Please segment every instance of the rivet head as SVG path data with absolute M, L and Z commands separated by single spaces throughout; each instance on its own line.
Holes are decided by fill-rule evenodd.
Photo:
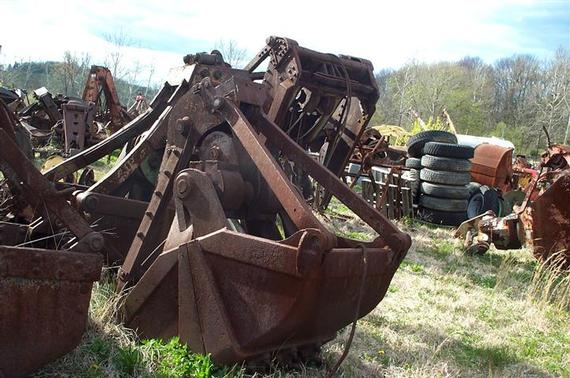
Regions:
M 216 97 L 213 102 L 213 105 L 215 109 L 219 109 L 223 104 L 223 99 L 220 97 Z

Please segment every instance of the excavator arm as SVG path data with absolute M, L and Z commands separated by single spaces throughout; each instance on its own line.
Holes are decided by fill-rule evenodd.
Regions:
M 131 120 L 125 108 L 121 105 L 114 82 L 113 76 L 107 67 L 93 65 L 90 70 L 85 86 L 82 98 L 85 101 L 89 101 L 93 102 L 97 105 L 98 113 L 96 117 L 110 123 L 108 127 L 112 134 Z M 106 99 L 103 104 L 101 97 L 102 93 Z

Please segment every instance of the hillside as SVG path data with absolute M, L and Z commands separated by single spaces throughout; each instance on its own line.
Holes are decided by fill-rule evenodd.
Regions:
M 30 91 L 41 87 L 45 87 L 53 94 L 62 93 L 63 95 L 82 97 L 83 89 L 89 72 L 90 64 L 80 64 L 73 62 L 57 62 L 49 61 L 47 62 L 30 62 L 16 63 L 4 67 L 0 66 L 0 85 L 10 88 L 18 88 L 25 89 Z M 152 98 L 157 91 L 157 88 L 150 86 L 144 86 L 131 83 L 126 79 L 114 78 L 114 80 L 121 103 L 125 106 L 132 104 L 137 93 L 142 92 L 148 98 Z

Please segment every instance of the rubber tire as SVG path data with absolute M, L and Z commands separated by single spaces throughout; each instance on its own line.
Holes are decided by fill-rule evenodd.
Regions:
M 415 158 L 407 158 L 407 160 L 405 162 L 405 167 L 410 168 L 417 169 L 421 169 L 422 167 L 421 163 L 421 159 Z
M 467 215 L 469 219 L 473 218 L 483 213 L 482 209 L 483 207 L 483 196 L 480 192 L 476 192 L 475 194 L 470 197 L 467 210 Z
M 456 144 L 457 142 L 457 137 L 453 134 L 445 131 L 435 130 L 430 130 L 421 132 L 410 137 L 406 144 L 408 153 L 408 156 L 415 158 L 420 158 L 422 154 L 422 151 L 426 143 L 431 142 L 440 142 Z
M 435 224 L 450 226 L 457 226 L 464 222 L 464 221 L 468 219 L 466 212 L 445 212 L 424 208 L 420 208 L 418 214 L 421 219 L 427 222 Z
M 455 199 L 462 199 L 466 200 L 470 197 L 469 193 L 469 189 L 467 185 L 462 186 L 458 186 L 435 184 L 427 182 L 421 182 L 421 192 L 425 194 L 433 197 Z
M 416 169 L 410 169 L 409 172 L 410 179 L 411 179 L 418 182 L 419 185 L 420 177 L 420 170 Z
M 467 210 L 467 214 L 470 219 L 484 213 L 489 210 L 492 210 L 498 217 L 500 210 L 500 201 L 499 194 L 495 190 L 490 188 L 487 186 L 481 186 L 478 191 L 469 199 Z
M 416 169 L 410 169 L 410 177 L 413 181 L 411 186 L 412 190 L 412 195 L 415 199 L 419 193 L 420 191 L 420 181 L 419 174 L 420 176 L 420 171 Z
M 469 197 L 471 197 L 478 192 L 479 192 L 479 188 L 481 187 L 481 184 L 477 182 L 473 182 L 473 181 L 469 183 L 468 182 L 467 186 L 469 190 Z
M 429 196 L 424 194 L 420 196 L 419 204 L 423 207 L 429 209 L 442 211 L 449 212 L 465 212 L 468 204 L 468 200 L 464 199 L 457 199 L 441 198 Z
M 424 154 L 431 155 L 439 157 L 443 157 L 459 159 L 469 159 L 473 158 L 474 154 L 474 149 L 469 146 L 446 143 L 434 142 L 430 142 L 425 144 L 423 151 Z
M 432 170 L 428 168 L 423 168 L 420 172 L 420 180 L 438 184 L 458 186 L 462 186 L 468 184 L 471 179 L 470 173 L 466 172 L 458 172 L 436 171 Z
M 457 172 L 469 172 L 472 165 L 470 161 L 465 159 L 460 159 L 441 157 L 429 155 L 424 155 L 421 159 L 421 166 L 429 168 L 435 170 L 439 170 Z

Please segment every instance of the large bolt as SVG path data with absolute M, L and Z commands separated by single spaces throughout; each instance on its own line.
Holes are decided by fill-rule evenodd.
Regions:
M 104 244 L 104 240 L 103 236 L 99 233 L 92 233 L 88 238 L 88 244 L 89 246 L 92 251 L 99 251 L 103 248 Z
M 224 101 L 222 97 L 216 97 L 213 102 L 213 106 L 216 110 L 222 107 L 224 103 Z
M 89 195 L 85 198 L 84 202 L 86 209 L 92 211 L 96 210 L 97 206 L 98 206 L 99 200 L 95 195 Z
M 185 177 L 181 177 L 177 180 L 176 187 L 177 193 L 180 198 L 186 198 L 189 194 L 192 189 L 192 183 Z
M 192 123 L 192 122 L 188 116 L 185 116 L 184 118 L 178 119 L 175 126 L 177 131 L 178 132 L 182 135 L 185 136 L 187 135 Z
M 213 160 L 219 160 L 221 153 L 220 148 L 217 146 L 213 146 L 209 149 L 208 154 L 210 159 Z

